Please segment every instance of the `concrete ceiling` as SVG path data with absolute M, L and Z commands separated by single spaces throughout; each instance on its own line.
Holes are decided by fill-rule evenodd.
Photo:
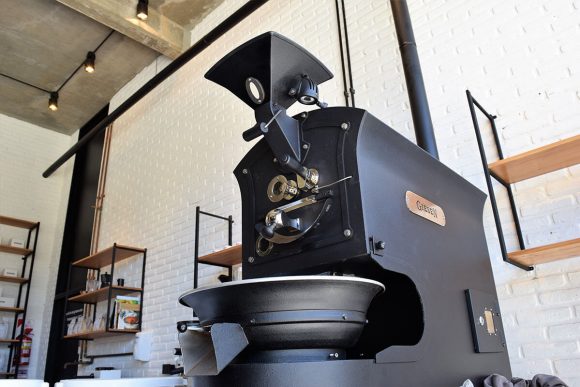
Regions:
M 160 12 L 160 13 L 189 30 L 199 23 L 206 16 L 218 6 L 226 0 L 149 0 L 149 5 Z
M 49 95 L 45 92 L 19 83 L 0 75 L 0 113 L 17 118 L 60 133 L 71 134 L 81 127 L 109 102 L 116 92 L 159 55 L 159 43 L 135 30 L 141 24 L 127 18 L 127 29 L 117 20 L 96 20 L 53 0 L 20 0 L 3 2 L 0 22 L 0 73 L 26 82 L 48 91 L 56 91 L 84 60 L 88 51 L 93 50 L 102 42 L 112 30 L 109 25 L 116 30 L 96 52 L 96 71 L 90 75 L 81 68 L 59 92 L 59 109 L 55 113 L 47 108 Z M 224 0 L 150 0 L 150 14 L 157 18 L 141 26 L 147 33 L 151 32 L 153 21 L 163 18 L 165 24 L 175 25 L 178 32 L 183 34 L 197 24 Z M 126 6 L 124 10 L 111 9 L 109 19 L 130 11 L 134 16 L 136 0 L 115 0 L 109 4 Z M 181 46 L 178 51 L 173 51 L 173 57 L 183 50 Z M 106 4 L 106 0 L 99 0 L 95 4 Z M 87 5 L 91 0 L 83 0 Z

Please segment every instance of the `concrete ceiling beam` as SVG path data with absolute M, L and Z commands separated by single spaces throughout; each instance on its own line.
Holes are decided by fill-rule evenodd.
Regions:
M 186 31 L 184 27 L 164 16 L 149 6 L 147 21 L 142 21 L 136 17 L 137 0 L 56 0 L 59 2 L 81 13 L 154 50 L 173 59 L 180 55 L 184 50 L 186 39 Z

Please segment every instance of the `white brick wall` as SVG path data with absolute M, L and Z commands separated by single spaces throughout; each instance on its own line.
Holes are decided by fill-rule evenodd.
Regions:
M 8 216 L 41 222 L 40 232 L 32 279 L 27 318 L 31 323 L 34 334 L 29 376 L 43 379 L 46 354 L 58 265 L 72 169 L 72 162 L 53 174 L 50 179 L 44 179 L 41 175 L 44 170 L 72 144 L 73 137 L 64 135 L 0 114 L 0 214 Z M 26 238 L 26 230 L 0 225 L 0 234 L 5 244 L 10 237 Z M 21 261 L 17 256 L 0 252 L 0 268 L 21 268 Z M 17 296 L 17 287 L 2 283 L 5 295 Z M 3 312 L 2 316 L 14 316 Z M 1 350 L 6 350 L 5 344 Z
M 171 362 L 171 348 L 177 345 L 174 322 L 189 317 L 189 311 L 176 303 L 177 296 L 191 287 L 195 206 L 232 216 L 238 221 L 234 228 L 234 241 L 240 241 L 240 205 L 237 185 L 231 171 L 250 145 L 241 140 L 241 131 L 253 124 L 252 112 L 227 91 L 203 79 L 205 71 L 232 48 L 266 30 L 275 30 L 300 43 L 330 67 L 337 77 L 321 87 L 322 97 L 332 105 L 343 104 L 334 1 L 328 0 L 314 2 L 273 0 L 162 84 L 115 123 L 103 220 L 101 247 L 116 241 L 149 247 L 143 328 L 155 334 L 154 360 L 142 365 L 128 358 L 95 363 L 122 366 L 126 376 L 157 375 L 163 362 Z M 496 113 L 505 155 L 510 155 L 580 133 L 580 98 L 578 77 L 580 53 L 579 25 L 580 5 L 576 0 L 499 0 L 479 1 L 409 0 L 442 162 L 485 191 L 485 185 L 465 94 L 467 87 L 491 113 Z M 529 377 L 538 372 L 559 374 L 573 386 L 580 387 L 580 273 L 580 258 L 543 265 L 528 273 L 502 262 L 489 205 L 483 215 L 503 312 L 514 375 Z M 399 52 L 388 2 L 384 0 L 346 1 L 357 105 L 366 109 L 411 139 L 413 132 Z M 514 185 L 525 237 L 529 247 L 580 236 L 580 167 L 574 167 Z M 203 219 L 201 253 L 224 246 L 226 238 L 226 226 Z M 113 109 L 168 62 L 160 57 L 112 100 Z M 517 245 L 505 195 L 497 185 L 509 250 L 515 250 Z M 193 32 L 192 42 L 235 7 L 223 5 Z M 111 340 L 111 346 L 100 341 L 91 345 L 92 353 L 126 349 L 130 344 Z M 495 160 L 490 134 L 485 134 L 489 160 Z M 204 283 L 215 277 L 215 269 L 203 268 Z M 481 128 L 489 130 L 482 118 Z

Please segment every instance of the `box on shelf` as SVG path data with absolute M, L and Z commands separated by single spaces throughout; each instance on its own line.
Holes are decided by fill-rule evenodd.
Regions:
M 2 271 L 2 275 L 8 277 L 17 277 L 18 275 L 18 270 L 16 269 L 8 268 L 4 268 Z
M 25 245 L 23 240 L 19 239 L 12 238 L 11 240 L 10 238 L 9 244 L 10 246 L 15 247 L 21 248 L 25 248 Z
M 0 307 L 15 307 L 15 305 L 16 299 L 12 297 L 0 297 Z

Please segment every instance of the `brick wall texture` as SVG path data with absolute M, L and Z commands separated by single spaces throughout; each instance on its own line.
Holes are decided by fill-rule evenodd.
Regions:
M 113 365 L 123 368 L 124 376 L 159 376 L 162 362 L 172 362 L 172 348 L 177 346 L 175 321 L 190 318 L 190 310 L 177 304 L 178 296 L 192 287 L 195 208 L 235 217 L 234 241 L 240 242 L 240 201 L 238 188 L 231 171 L 251 145 L 241 140 L 241 132 L 253 124 L 253 112 L 223 88 L 203 79 L 203 74 L 229 50 L 264 31 L 275 30 L 306 47 L 336 73 L 334 79 L 321 86 L 322 98 L 331 105 L 344 105 L 336 16 L 334 1 L 273 0 L 228 33 L 157 88 L 116 122 L 112 142 L 100 243 L 101 247 L 117 242 L 149 248 L 143 321 L 144 330 L 154 333 L 153 360 L 143 364 L 126 357 L 96 361 L 94 366 Z M 465 95 L 466 88 L 491 112 L 498 115 L 497 123 L 505 154 L 509 156 L 580 133 L 580 97 L 578 76 L 580 71 L 580 2 L 573 0 L 499 0 L 479 1 L 409 0 L 409 4 L 442 161 L 485 192 L 484 178 Z M 489 204 L 483 214 L 505 325 L 514 376 L 530 377 L 536 373 L 558 374 L 572 386 L 580 387 L 580 258 L 540 266 L 528 273 L 502 262 Z M 346 1 L 357 107 L 364 108 L 412 140 L 412 123 L 396 38 L 388 0 Z M 527 245 L 534 246 L 580 236 L 580 166 L 576 166 L 517 184 L 513 187 Z M 200 245 L 202 254 L 224 247 L 227 241 L 225 224 L 202 217 Z M 160 57 L 133 80 L 111 101 L 114 108 L 169 62 Z M 192 32 L 192 42 L 244 2 L 228 0 Z M 506 197 L 500 185 L 496 186 L 509 250 L 518 248 Z M 130 350 L 132 340 L 100 340 L 90 344 L 90 353 Z M 218 269 L 201 265 L 202 285 L 214 282 Z M 496 160 L 489 127 L 481 120 L 490 161 Z M 129 282 L 137 280 L 137 263 L 127 263 L 123 273 Z
M 42 172 L 71 145 L 75 138 L 55 132 L 0 114 L 0 214 L 11 217 L 40 222 L 40 231 L 32 279 L 27 318 L 33 328 L 33 343 L 29 376 L 35 378 L 43 378 L 46 353 L 56 281 L 68 195 L 72 173 L 72 162 L 68 163 L 48 179 L 41 177 Z M 26 240 L 27 230 L 0 225 L 0 237 L 6 245 L 11 237 Z M 20 257 L 12 254 L 0 253 L 0 268 L 16 268 L 20 271 L 22 267 Z M 9 297 L 17 297 L 18 286 L 2 282 L 3 295 Z M 12 322 L 13 314 L 2 313 L 2 317 L 10 317 Z M 0 350 L 8 352 L 7 346 L 3 345 Z

